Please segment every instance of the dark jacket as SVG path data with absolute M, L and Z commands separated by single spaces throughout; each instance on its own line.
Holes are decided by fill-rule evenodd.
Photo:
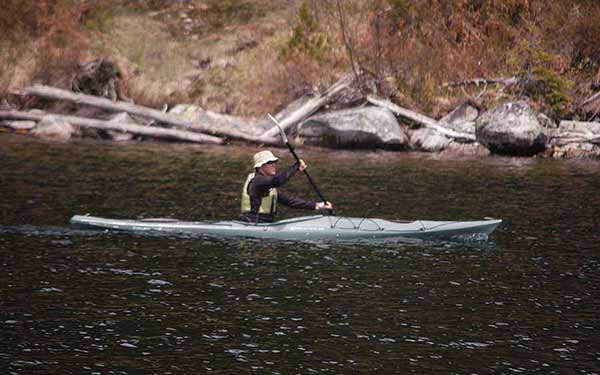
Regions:
M 242 220 L 252 222 L 272 222 L 275 220 L 274 213 L 270 214 L 258 214 L 258 212 L 262 199 L 268 195 L 271 188 L 278 188 L 285 184 L 299 169 L 299 163 L 296 163 L 286 170 L 280 172 L 273 176 L 265 176 L 258 173 L 256 175 L 248 185 L 247 192 L 250 198 L 251 208 L 251 212 L 242 213 Z M 277 202 L 282 204 L 288 207 L 301 209 L 314 210 L 317 202 L 304 200 L 300 198 L 293 197 L 278 189 L 277 191 L 278 195 Z

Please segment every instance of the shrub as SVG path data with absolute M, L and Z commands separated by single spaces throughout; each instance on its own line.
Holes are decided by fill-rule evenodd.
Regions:
M 569 91 L 573 86 L 573 82 L 564 75 L 564 59 L 559 55 L 551 54 L 533 43 L 524 41 L 517 44 L 515 54 L 511 61 L 512 65 L 518 70 L 518 74 L 523 80 L 523 86 L 520 87 L 523 94 L 535 100 L 542 100 L 542 107 L 558 118 L 571 112 L 571 99 L 569 95 Z
M 280 52 L 281 57 L 290 57 L 296 54 L 301 54 L 306 55 L 321 63 L 325 62 L 327 58 L 326 48 L 328 43 L 326 35 L 318 30 L 318 26 L 315 17 L 309 7 L 306 3 L 302 3 L 298 11 L 297 20 L 292 31 L 292 35 Z

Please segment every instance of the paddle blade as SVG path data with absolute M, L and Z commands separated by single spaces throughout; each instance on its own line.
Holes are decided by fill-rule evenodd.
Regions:
M 268 117 L 272 120 L 277 127 L 283 140 L 286 144 L 289 143 L 286 135 L 284 130 L 283 129 L 280 125 L 278 121 L 269 113 L 268 112 Z

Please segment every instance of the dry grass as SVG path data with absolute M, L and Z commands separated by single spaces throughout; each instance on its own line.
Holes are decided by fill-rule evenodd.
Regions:
M 185 13 L 185 8 L 170 6 L 161 10 L 154 4 L 154 13 L 137 13 L 125 12 L 115 17 L 109 34 L 99 42 L 98 49 L 105 48 L 112 56 L 119 56 L 118 61 L 124 73 L 129 95 L 140 103 L 156 106 L 186 102 L 215 111 L 247 115 L 259 114 L 270 107 L 259 93 L 270 91 L 264 82 L 269 82 L 277 71 L 277 56 L 274 45 L 287 34 L 286 25 L 277 11 L 264 15 L 259 11 L 257 18 L 230 25 L 213 25 L 213 29 L 195 32 L 195 28 L 181 29 L 170 27 L 177 23 L 172 18 L 185 20 L 198 12 Z M 202 9 L 209 5 L 203 4 Z

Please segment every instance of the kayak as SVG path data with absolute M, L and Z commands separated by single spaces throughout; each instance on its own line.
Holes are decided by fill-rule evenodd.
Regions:
M 76 215 L 71 218 L 71 224 L 77 228 L 126 231 L 140 233 L 154 233 L 203 235 L 221 237 L 233 237 L 301 241 L 340 241 L 372 240 L 379 241 L 409 239 L 431 240 L 450 239 L 457 237 L 482 235 L 484 239 L 498 227 L 502 220 L 492 219 L 477 221 L 429 221 L 425 220 L 405 221 L 394 221 L 371 218 L 357 218 L 319 215 L 293 218 L 270 223 L 250 223 L 242 221 L 226 221 L 208 222 L 182 221 L 175 219 L 152 219 L 130 220 L 112 219 L 89 216 Z

